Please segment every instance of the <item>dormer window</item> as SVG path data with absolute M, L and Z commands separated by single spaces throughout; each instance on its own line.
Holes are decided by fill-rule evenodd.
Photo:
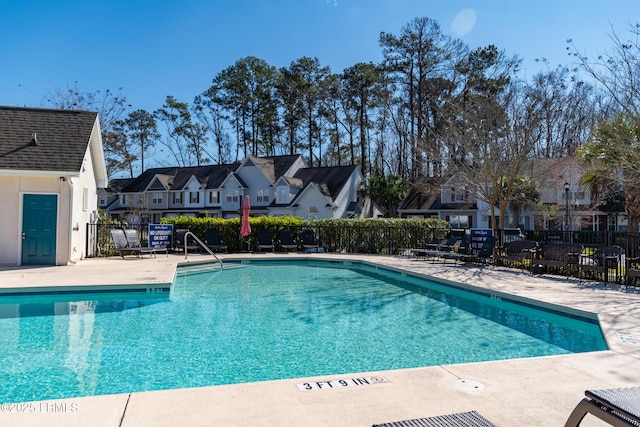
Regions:
M 450 192 L 451 198 L 451 202 L 464 202 L 468 201 L 469 197 L 469 192 L 468 187 L 464 186 L 466 187 L 451 187 Z
M 287 187 L 278 187 L 277 192 L 277 202 L 280 203 L 289 203 L 289 199 L 288 195 L 289 195 Z

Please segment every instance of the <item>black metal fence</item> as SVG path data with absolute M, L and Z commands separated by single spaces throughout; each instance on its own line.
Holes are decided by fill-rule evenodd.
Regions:
M 427 227 L 410 224 L 403 226 L 375 226 L 337 224 L 310 226 L 287 226 L 292 232 L 293 238 L 302 251 L 301 238 L 302 230 L 312 229 L 317 243 L 325 252 L 341 253 L 383 254 L 392 255 L 397 254 L 401 248 L 422 248 L 436 236 L 443 238 L 453 235 L 463 235 L 466 230 Z M 623 258 L 611 276 L 621 283 L 628 283 L 640 278 L 640 233 L 604 231 L 597 232 L 585 231 L 527 231 L 514 233 L 510 230 L 498 234 L 505 236 L 504 242 L 520 239 L 534 240 L 542 247 L 550 243 L 578 243 L 583 245 L 585 253 L 590 253 L 607 246 L 617 245 L 623 249 Z M 122 226 L 114 224 L 87 224 L 87 245 L 86 252 L 88 257 L 110 256 L 116 254 L 110 235 L 110 228 Z M 246 238 L 240 237 L 239 224 L 221 230 L 220 235 L 229 252 L 256 251 L 257 247 L 256 237 L 260 229 L 252 226 L 252 234 Z M 125 227 L 137 230 L 144 245 L 148 240 L 148 227 L 144 225 L 129 225 Z M 283 228 L 269 228 L 275 248 L 279 251 L 278 233 Z M 193 231 L 198 237 L 203 238 L 198 231 Z M 580 274 L 578 269 L 575 274 Z
M 286 226 L 292 233 L 293 239 L 302 250 L 301 240 L 302 231 L 308 229 L 313 230 L 316 241 L 326 252 L 343 253 L 395 254 L 399 248 L 413 248 L 420 247 L 433 240 L 434 236 L 444 237 L 452 232 L 447 228 L 434 228 L 414 226 L 357 226 L 322 225 L 318 226 Z M 110 229 L 115 228 L 122 228 L 121 224 L 87 224 L 87 246 L 86 251 L 88 258 L 114 255 L 113 243 L 110 236 Z M 232 227 L 226 227 L 220 231 L 221 238 L 230 252 L 238 252 L 257 249 L 257 236 L 261 228 L 252 225 L 252 234 L 245 238 L 241 237 L 239 225 Z M 143 244 L 148 241 L 148 227 L 144 225 L 126 225 L 125 228 L 136 229 Z M 278 251 L 278 233 L 286 227 L 268 228 L 274 243 Z M 197 230 L 193 230 L 198 237 L 204 240 L 204 233 Z
M 537 241 L 542 246 L 548 243 L 575 243 L 582 244 L 587 249 L 596 249 L 614 245 L 622 247 L 627 258 L 638 258 L 640 255 L 640 233 L 634 232 L 594 231 L 532 231 L 523 231 L 524 239 Z

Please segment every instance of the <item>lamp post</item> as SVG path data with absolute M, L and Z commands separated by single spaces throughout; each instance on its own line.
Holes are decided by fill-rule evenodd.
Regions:
M 567 182 L 564 183 L 565 195 L 565 230 L 569 232 L 569 194 L 570 184 Z

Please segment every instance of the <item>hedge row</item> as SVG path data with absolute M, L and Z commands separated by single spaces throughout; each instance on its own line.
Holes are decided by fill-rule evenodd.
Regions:
M 231 252 L 255 248 L 257 232 L 264 229 L 269 231 L 277 246 L 277 236 L 282 229 L 292 229 L 294 239 L 299 241 L 302 230 L 313 229 L 320 245 L 328 252 L 394 253 L 398 247 L 417 247 L 432 240 L 434 236 L 443 237 L 449 232 L 449 224 L 445 221 L 431 218 L 427 219 L 409 219 L 387 218 L 365 219 L 327 219 L 307 220 L 291 216 L 276 217 L 262 216 L 248 218 L 253 233 L 245 239 L 240 236 L 241 219 L 199 218 L 186 217 L 164 218 L 161 223 L 174 225 L 174 229 L 188 229 L 201 239 L 207 229 L 217 229 L 221 239 Z

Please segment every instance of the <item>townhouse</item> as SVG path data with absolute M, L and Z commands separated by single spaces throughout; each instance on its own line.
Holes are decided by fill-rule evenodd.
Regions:
M 247 194 L 250 198 L 252 216 L 264 215 L 273 216 L 291 215 L 306 218 L 345 218 L 359 215 L 363 212 L 358 193 L 363 178 L 358 166 L 308 168 L 301 155 L 262 157 L 250 156 L 239 163 L 193 167 L 169 167 L 148 169 L 136 178 L 111 180 L 109 187 L 99 192 L 99 206 L 113 217 L 132 223 L 158 223 L 162 217 L 184 216 L 229 218 L 238 217 L 242 214 L 242 202 Z

